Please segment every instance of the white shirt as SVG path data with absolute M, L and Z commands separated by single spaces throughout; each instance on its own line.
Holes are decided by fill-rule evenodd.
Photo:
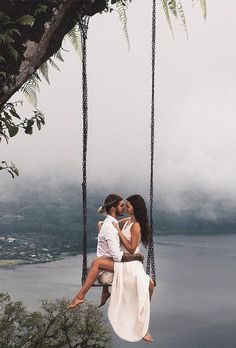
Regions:
M 122 252 L 120 245 L 120 241 L 117 229 L 116 229 L 112 223 L 112 222 L 119 223 L 116 219 L 109 215 L 107 215 L 107 216 L 103 223 L 98 235 L 97 254 L 98 257 L 104 256 L 108 257 L 112 257 L 115 262 L 120 262 L 122 258 L 123 254 L 123 250 Z

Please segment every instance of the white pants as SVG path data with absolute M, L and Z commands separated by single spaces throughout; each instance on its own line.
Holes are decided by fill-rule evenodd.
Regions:
M 99 282 L 100 282 L 105 285 L 112 285 L 112 284 L 114 273 L 109 271 L 103 270 L 102 269 L 99 273 L 98 278 L 97 278 Z

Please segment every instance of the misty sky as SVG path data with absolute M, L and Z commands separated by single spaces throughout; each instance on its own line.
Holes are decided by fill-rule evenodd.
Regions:
M 185 191 L 196 192 L 196 197 L 208 194 L 212 201 L 223 200 L 228 207 L 236 206 L 236 149 L 235 145 L 236 125 L 236 65 L 236 28 L 235 24 L 236 4 L 234 0 L 228 0 L 227 4 L 219 0 L 208 0 L 208 17 L 205 23 L 198 0 L 193 7 L 191 0 L 182 1 L 186 13 L 189 36 L 188 41 L 180 22 L 174 24 L 175 40 L 173 40 L 159 0 L 158 11 L 157 40 L 157 65 L 155 177 L 158 194 L 161 198 L 164 206 L 175 210 L 184 209 L 186 202 L 184 196 Z M 150 99 L 151 1 L 142 1 L 134 0 L 127 11 L 131 49 L 128 53 L 127 45 L 117 13 L 97 15 L 90 20 L 88 56 L 89 106 L 89 148 L 88 159 L 89 181 L 90 187 L 122 190 L 128 193 L 137 192 L 145 193 L 148 189 L 149 173 Z M 46 117 L 46 126 L 32 136 L 22 135 L 11 140 L 9 145 L 1 144 L 1 159 L 15 162 L 21 171 L 21 177 L 13 180 L 5 173 L 1 174 L 0 190 L 23 184 L 29 176 L 38 181 L 45 177 L 52 182 L 56 180 L 81 183 L 81 64 L 78 56 L 68 44 L 64 42 L 63 47 L 71 52 L 64 52 L 65 63 L 59 64 L 61 72 L 50 70 L 50 87 L 45 82 L 41 86 L 38 108 L 43 111 Z M 25 106 L 26 113 L 29 117 L 32 106 Z M 21 95 L 16 95 L 12 100 L 22 99 Z

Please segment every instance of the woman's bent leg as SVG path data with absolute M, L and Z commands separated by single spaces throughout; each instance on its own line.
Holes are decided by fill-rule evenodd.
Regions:
M 94 260 L 93 261 L 90 270 L 86 279 L 82 287 L 78 293 L 69 305 L 68 308 L 73 308 L 77 305 L 84 302 L 84 298 L 86 294 L 97 278 L 99 273 L 99 270 L 102 269 L 110 271 L 114 271 L 114 263 L 113 259 L 100 257 Z

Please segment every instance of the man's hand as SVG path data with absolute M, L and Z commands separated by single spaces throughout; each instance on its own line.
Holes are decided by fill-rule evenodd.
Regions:
M 144 256 L 140 253 L 132 254 L 124 253 L 122 257 L 121 262 L 126 262 L 137 261 L 137 260 L 143 263 L 144 261 Z

